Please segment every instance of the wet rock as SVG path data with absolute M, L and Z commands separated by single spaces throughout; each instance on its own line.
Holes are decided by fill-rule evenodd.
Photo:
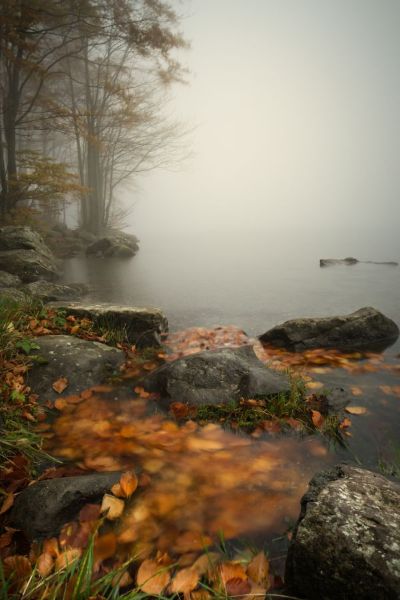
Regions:
M 80 317 L 85 317 L 93 321 L 95 326 L 105 328 L 110 330 L 117 329 L 121 330 L 129 343 L 135 344 L 139 347 L 160 346 L 161 335 L 168 331 L 168 323 L 166 318 L 159 309 L 151 308 L 144 308 L 121 306 L 104 303 L 100 304 L 70 303 L 57 302 L 50 305 L 56 308 L 65 310 L 69 315 L 74 315 Z
M 133 235 L 118 231 L 110 231 L 104 236 L 98 239 L 87 247 L 86 254 L 91 255 L 95 255 L 101 257 L 116 257 L 125 258 L 134 256 L 137 252 L 139 248 L 138 243 L 138 239 Z
M 88 503 L 96 503 L 101 501 L 103 495 L 110 490 L 113 485 L 119 481 L 121 472 L 109 472 L 40 481 L 28 487 L 17 496 L 10 517 L 10 524 L 14 527 L 23 531 L 28 539 L 42 539 L 57 536 L 62 526 L 76 517 L 83 506 Z
M 65 285 L 39 280 L 26 285 L 24 288 L 25 291 L 45 302 L 65 300 L 76 300 L 88 293 L 88 287 L 84 284 L 73 284 Z
M 352 257 L 348 257 L 344 259 L 320 259 L 320 267 L 325 267 L 338 265 L 342 265 L 351 266 L 359 263 L 381 265 L 394 266 L 398 266 L 398 262 L 392 261 L 385 261 L 381 262 L 377 261 L 360 261 L 357 259 Z
M 345 350 L 372 350 L 386 347 L 395 341 L 399 334 L 399 329 L 395 322 L 372 307 L 364 307 L 348 315 L 322 318 L 303 318 L 290 320 L 271 329 L 259 337 L 262 343 L 286 349 L 292 351 L 301 351 L 314 348 L 335 348 Z
M 12 227 L 0 227 L 0 269 L 17 276 L 24 282 L 31 282 L 38 279 L 53 280 L 58 277 L 58 270 L 56 262 L 51 252 L 44 242 L 41 236 L 27 227 Z
M 0 288 L 14 287 L 14 288 L 18 287 L 22 283 L 19 277 L 15 275 L 13 275 L 5 271 L 0 271 Z
M 347 257 L 344 259 L 320 259 L 320 266 L 322 267 L 326 266 L 343 265 L 351 266 L 359 263 L 358 259 L 357 259 L 353 257 Z
M 21 303 L 19 302 L 24 302 L 27 298 L 26 294 L 21 289 L 17 289 L 13 287 L 8 287 L 10 288 L 0 288 L 0 300 L 3 300 L 15 302 Z
M 400 596 L 400 484 L 371 471 L 346 465 L 339 465 L 315 476 L 301 502 L 301 512 L 288 553 L 286 568 L 286 582 L 292 594 L 314 600 L 347 600 L 355 598 L 359 600 L 398 600 Z
M 224 349 L 205 352 L 185 357 L 166 364 L 155 371 L 144 380 L 144 385 L 147 390 L 160 393 L 162 398 L 168 401 L 175 401 L 184 402 L 194 406 L 222 404 L 238 401 L 243 397 L 247 398 L 259 396 L 267 397 L 282 393 L 290 393 L 290 383 L 287 377 L 268 368 L 257 358 L 252 347 L 247 346 L 237 349 Z
M 69 385 L 65 391 L 66 395 L 78 394 L 89 387 L 103 382 L 112 375 L 119 372 L 119 368 L 124 361 L 124 354 L 121 350 L 99 343 L 80 339 L 76 337 L 64 335 L 50 335 L 32 339 L 40 348 L 34 351 L 40 358 L 28 372 L 27 381 L 33 392 L 39 394 L 40 402 L 52 401 L 60 396 L 52 388 L 52 384 L 61 377 L 67 377 Z

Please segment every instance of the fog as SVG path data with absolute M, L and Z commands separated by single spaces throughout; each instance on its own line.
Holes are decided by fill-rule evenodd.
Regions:
M 134 210 L 130 218 L 131 228 L 141 237 L 162 232 L 168 235 L 180 231 L 241 231 L 286 232 L 286 244 L 296 235 L 323 238 L 326 251 L 346 254 L 359 251 L 366 255 L 393 258 L 399 254 L 396 237 L 399 213 L 400 93 L 400 2 L 394 0 L 193 0 L 180 5 L 185 15 L 182 28 L 192 48 L 180 56 L 190 70 L 188 85 L 175 88 L 173 99 L 176 114 L 195 129 L 190 137 L 191 158 L 174 171 L 154 171 L 139 181 L 139 189 L 126 195 L 126 200 L 136 198 Z

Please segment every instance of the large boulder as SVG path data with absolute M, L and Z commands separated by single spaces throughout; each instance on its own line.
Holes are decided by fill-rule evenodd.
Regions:
M 70 284 L 66 285 L 62 284 L 58 284 L 42 280 L 38 280 L 24 286 L 24 290 L 28 293 L 38 298 L 44 302 L 67 300 L 75 300 L 80 298 L 88 292 L 88 287 L 84 284 Z
M 400 596 L 400 483 L 391 481 L 381 475 L 358 467 L 340 465 L 314 477 L 301 503 L 301 512 L 289 549 L 286 566 L 286 581 L 291 594 L 313 600 L 398 600 Z
M 49 538 L 57 535 L 64 524 L 74 519 L 85 504 L 100 502 L 104 493 L 108 492 L 114 484 L 118 482 L 121 476 L 121 472 L 105 472 L 80 476 L 68 477 L 40 481 L 28 487 L 17 496 L 10 517 L 10 524 L 14 527 L 23 531 L 29 540 Z
M 96 327 L 104 328 L 109 330 L 118 329 L 129 343 L 135 344 L 139 347 L 155 346 L 159 346 L 161 341 L 161 336 L 168 332 L 168 322 L 165 316 L 159 309 L 122 306 L 114 305 L 106 303 L 96 304 L 88 304 L 75 302 L 69 303 L 57 302 L 50 305 L 55 308 L 65 310 L 67 314 L 90 319 Z
M 372 307 L 364 307 L 348 315 L 319 318 L 302 318 L 290 320 L 271 329 L 259 337 L 260 341 L 264 344 L 282 348 L 292 351 L 301 351 L 314 348 L 334 348 L 346 350 L 371 350 L 383 348 L 394 342 L 399 334 L 399 329 L 395 322 Z
M 288 394 L 290 390 L 290 383 L 287 377 L 268 368 L 257 358 L 252 347 L 246 346 L 237 349 L 228 348 L 200 353 L 181 358 L 162 366 L 147 377 L 144 381 L 144 385 L 147 390 L 160 393 L 162 399 L 169 401 L 180 401 L 194 406 L 224 404 L 238 402 L 240 398 L 263 397 L 273 396 L 281 393 Z
M 13 288 L 20 286 L 22 282 L 21 281 L 19 277 L 15 275 L 13 275 L 5 271 L 0 271 L 0 288 L 6 288 L 15 287 Z
M 118 372 L 119 368 L 124 361 L 124 354 L 121 350 L 96 342 L 84 340 L 73 336 L 61 335 L 49 335 L 32 339 L 40 348 L 34 351 L 40 358 L 28 372 L 27 381 L 33 392 L 39 394 L 41 402 L 56 400 L 58 394 L 52 389 L 52 384 L 61 377 L 67 378 L 68 384 L 65 394 L 78 394 L 88 387 L 101 383 L 109 377 Z
M 15 303 L 22 303 L 27 300 L 27 296 L 23 290 L 12 287 L 5 288 L 0 288 L 0 300 L 3 301 Z
M 102 237 L 101 237 L 88 246 L 86 250 L 86 254 L 102 257 L 109 257 L 126 258 L 134 256 L 137 252 L 139 248 L 138 243 L 138 239 L 133 235 L 118 231 L 111 231 Z
M 53 280 L 58 277 L 58 270 L 56 262 L 53 255 L 49 249 L 45 244 L 41 236 L 27 227 L 16 227 L 8 226 L 0 228 L 0 269 L 12 274 L 16 275 L 24 282 L 31 282 L 38 279 Z

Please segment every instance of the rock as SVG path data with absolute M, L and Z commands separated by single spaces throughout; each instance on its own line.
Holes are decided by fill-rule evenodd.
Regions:
M 22 283 L 19 277 L 17 276 L 4 271 L 0 271 L 0 288 L 15 287 L 13 288 L 18 287 Z
M 352 257 L 348 257 L 344 259 L 320 259 L 320 267 L 338 265 L 345 265 L 349 266 L 354 265 L 359 263 L 358 259 Z
M 266 397 L 290 392 L 290 383 L 287 377 L 268 368 L 257 358 L 252 347 L 247 346 L 236 349 L 226 348 L 214 351 L 208 351 L 185 357 L 166 364 L 155 371 L 144 380 L 144 386 L 147 390 L 157 392 L 161 394 L 162 399 L 184 402 L 194 406 L 205 405 L 226 404 L 239 401 L 243 397 L 248 398 L 258 396 Z
M 348 315 L 319 318 L 303 318 L 290 320 L 271 329 L 259 337 L 262 343 L 286 349 L 292 351 L 301 351 L 313 348 L 335 348 L 345 350 L 371 350 L 386 347 L 395 341 L 399 334 L 399 329 L 395 322 L 372 307 L 364 307 Z
M 52 384 L 61 377 L 67 377 L 68 385 L 64 395 L 78 394 L 89 387 L 100 383 L 117 371 L 124 361 L 124 354 L 121 350 L 96 342 L 84 340 L 76 337 L 64 335 L 47 335 L 32 339 L 40 347 L 35 353 L 39 355 L 41 359 L 40 364 L 36 364 L 28 371 L 27 382 L 33 392 L 39 394 L 41 402 L 51 401 L 60 396 L 52 388 Z
M 58 277 L 58 273 L 57 264 L 51 252 L 44 242 L 41 236 L 27 227 L 13 227 L 9 226 L 0 228 L 0 269 L 12 274 L 16 275 L 24 282 L 31 282 L 39 279 L 52 280 Z
M 0 300 L 4 300 L 9 301 L 20 303 L 26 301 L 27 297 L 23 290 L 14 288 L 13 286 L 8 288 L 0 288 Z
M 361 468 L 345 465 L 339 465 L 315 476 L 301 502 L 301 512 L 289 549 L 286 566 L 286 583 L 289 587 L 289 593 L 312 600 L 398 600 L 400 596 L 400 484 L 389 480 L 381 475 Z
M 127 341 L 136 345 L 141 348 L 151 346 L 160 346 L 160 336 L 168 331 L 168 323 L 166 318 L 159 309 L 151 308 L 144 308 L 121 306 L 104 303 L 100 304 L 68 303 L 58 302 L 50 304 L 52 307 L 62 309 L 66 311 L 68 315 L 74 315 L 80 317 L 85 317 L 93 321 L 95 326 L 110 329 L 122 329 Z
M 138 239 L 133 235 L 117 231 L 110 231 L 104 236 L 98 239 L 87 247 L 86 252 L 89 255 L 95 255 L 101 257 L 131 257 L 135 255 L 139 248 L 138 245 Z
M 44 302 L 79 299 L 89 291 L 85 284 L 75 284 L 63 285 L 45 281 L 39 280 L 26 285 L 24 288 L 28 293 L 38 298 Z
M 121 476 L 120 472 L 104 472 L 81 476 L 67 477 L 40 481 L 24 489 L 16 498 L 10 517 L 10 524 L 14 527 L 23 531 L 28 540 L 49 538 L 57 535 L 64 524 L 74 519 L 85 504 L 100 502 L 104 493 L 108 492 L 114 484 L 118 482 Z

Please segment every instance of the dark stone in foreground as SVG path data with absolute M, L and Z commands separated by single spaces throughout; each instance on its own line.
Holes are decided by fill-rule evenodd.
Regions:
M 303 318 L 290 320 L 271 329 L 259 337 L 261 343 L 287 349 L 291 351 L 301 351 L 316 348 L 335 348 L 345 350 L 363 350 L 383 348 L 394 342 L 399 334 L 399 329 L 395 322 L 372 307 L 364 307 L 348 315 L 319 318 Z
M 393 482 L 378 474 L 360 468 L 339 464 L 334 469 L 315 475 L 301 503 L 301 512 L 288 553 L 286 568 L 286 582 L 292 595 L 305 597 L 309 600 L 398 600 L 400 596 L 400 484 Z
M 49 335 L 33 339 L 40 349 L 34 351 L 46 364 L 34 364 L 33 368 L 28 372 L 27 382 L 33 392 L 39 394 L 41 402 L 55 400 L 59 395 L 52 388 L 52 384 L 61 377 L 67 377 L 69 384 L 65 391 L 65 395 L 78 394 L 89 387 L 100 383 L 117 371 L 119 367 L 124 361 L 124 354 L 121 350 L 96 342 L 84 340 L 73 336 L 61 335 Z
M 51 304 L 52 307 L 65 310 L 68 315 L 74 315 L 80 317 L 85 317 L 93 321 L 94 325 L 108 329 L 113 329 L 117 328 L 123 331 L 127 341 L 136 345 L 141 348 L 149 346 L 159 346 L 161 342 L 161 335 L 168 331 L 168 323 L 166 318 L 160 310 L 155 308 L 144 308 L 114 305 L 105 303 L 97 304 L 89 304 L 73 302 L 69 303 L 58 302 Z
M 146 389 L 160 393 L 162 398 L 186 403 L 194 406 L 207 405 L 226 404 L 239 401 L 241 397 L 250 398 L 256 396 L 272 396 L 277 394 L 290 392 L 290 383 L 287 377 L 268 368 L 257 358 L 252 347 L 246 346 L 241 348 L 234 349 L 230 348 L 205 352 L 178 359 L 159 368 L 145 379 L 144 384 Z
M 10 524 L 14 527 L 23 531 L 28 539 L 42 539 L 57 536 L 62 526 L 75 518 L 80 510 L 85 504 L 100 502 L 104 493 L 108 492 L 114 484 L 118 482 L 121 476 L 121 472 L 111 472 L 109 473 L 96 473 L 88 475 L 46 480 L 38 482 L 22 491 L 16 498 L 10 517 Z

